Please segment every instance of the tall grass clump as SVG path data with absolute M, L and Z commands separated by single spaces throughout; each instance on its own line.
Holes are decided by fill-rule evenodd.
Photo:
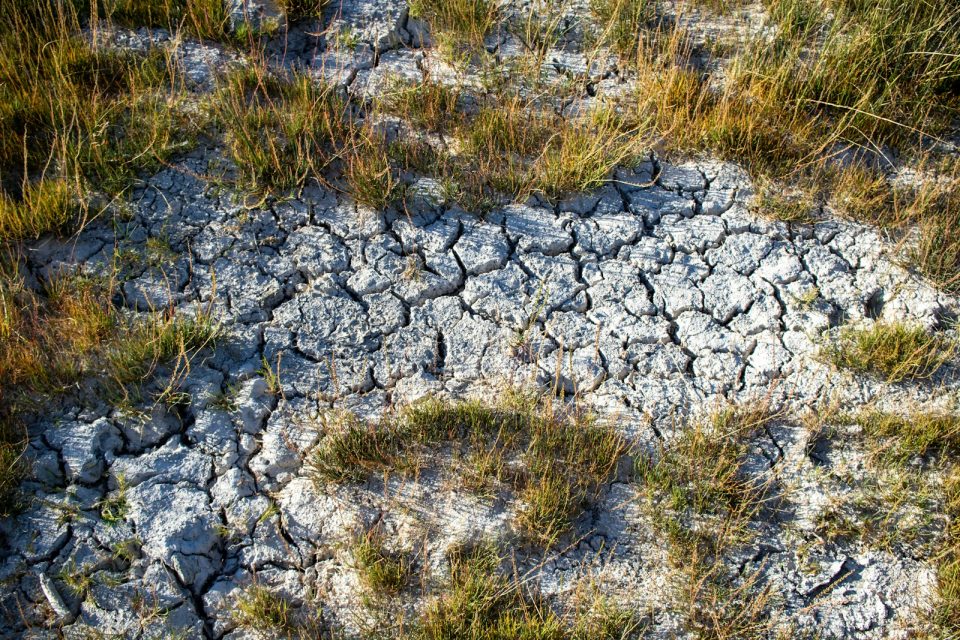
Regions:
M 722 154 L 740 154 L 742 160 L 764 169 L 796 170 L 788 164 L 764 166 L 763 155 L 771 151 L 778 157 L 789 151 L 796 160 L 812 160 L 811 153 L 826 153 L 836 142 L 873 149 L 885 144 L 912 147 L 922 140 L 918 133 L 937 135 L 957 113 L 956 88 L 960 72 L 960 7 L 947 0 L 913 3 L 884 0 L 876 2 L 843 1 L 822 3 L 805 0 L 768 0 L 766 4 L 778 31 L 769 39 L 763 36 L 746 46 L 733 61 L 725 87 L 706 96 L 697 95 L 691 123 L 703 141 Z M 780 142 L 788 143 L 782 151 L 775 148 Z M 675 43 L 673 53 L 683 53 Z
M 599 28 L 598 40 L 602 43 L 608 43 L 621 55 L 629 58 L 635 55 L 639 40 L 648 29 L 653 26 L 657 19 L 657 3 L 650 0 L 591 0 L 590 5 L 591 13 Z
M 331 88 L 317 84 L 309 77 L 299 74 L 287 79 L 274 76 L 262 65 L 255 66 L 230 74 L 226 77 L 214 103 L 214 111 L 218 122 L 224 130 L 230 154 L 237 167 L 241 184 L 247 189 L 257 191 L 286 191 L 302 185 L 308 178 L 323 169 L 331 159 L 330 145 L 347 125 L 344 119 L 345 106 L 334 94 Z
M 97 46 L 81 35 L 82 20 L 70 4 L 43 0 L 23 10 L 8 4 L 0 13 L 0 134 L 0 176 L 5 189 L 16 198 L 23 182 L 40 178 L 68 180 L 110 192 L 120 192 L 141 171 L 152 168 L 191 141 L 191 128 L 177 108 L 180 90 L 172 63 L 159 48 L 144 55 Z

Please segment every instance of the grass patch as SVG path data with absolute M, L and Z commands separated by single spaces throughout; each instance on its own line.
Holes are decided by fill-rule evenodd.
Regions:
M 933 603 L 932 614 L 917 623 L 924 637 L 953 637 L 960 629 L 957 607 L 960 588 L 960 468 L 957 464 L 960 441 L 960 417 L 954 413 L 917 407 L 903 413 L 869 410 L 853 415 L 831 415 L 832 426 L 820 435 L 835 439 L 837 444 L 859 443 L 866 463 L 854 462 L 848 469 L 830 474 L 839 487 L 828 506 L 821 511 L 815 522 L 817 535 L 827 544 L 859 543 L 871 548 L 927 561 L 937 572 L 936 599 Z
M 890 0 L 875 2 L 821 2 L 814 0 L 765 0 L 769 29 L 739 42 L 712 59 L 705 73 L 699 60 L 707 53 L 694 47 L 689 33 L 670 22 L 670 16 L 658 17 L 656 3 L 639 0 L 594 0 L 590 6 L 603 43 L 611 45 L 633 68 L 636 78 L 634 94 L 620 103 L 621 112 L 651 126 L 651 140 L 664 155 L 711 154 L 746 166 L 756 180 L 797 188 L 859 220 L 894 228 L 906 241 L 907 261 L 939 287 L 956 291 L 960 261 L 960 238 L 957 234 L 957 168 L 937 167 L 951 180 L 928 179 L 915 189 L 896 188 L 871 166 L 884 163 L 884 158 L 899 157 L 920 165 L 937 164 L 936 136 L 949 136 L 960 112 L 957 90 L 960 66 L 960 6 L 949 0 L 931 0 L 918 5 Z M 763 209 L 788 222 L 807 222 L 805 208 L 773 201 Z
M 603 184 L 617 165 L 633 163 L 642 151 L 642 128 L 617 116 L 612 109 L 597 107 L 580 114 L 563 117 L 527 98 L 507 94 L 483 99 L 476 113 L 468 117 L 455 111 L 457 95 L 448 89 L 428 83 L 399 94 L 405 97 L 385 100 L 382 108 L 411 122 L 447 134 L 456 141 L 456 153 L 440 153 L 424 144 L 396 144 L 391 154 L 401 168 L 425 173 L 448 185 L 452 199 L 468 209 L 482 209 L 507 200 L 520 201 L 535 193 L 554 200 L 568 193 L 590 190 Z
M 0 237 L 9 240 L 31 240 L 49 233 L 62 234 L 75 228 L 80 217 L 81 208 L 78 195 L 72 185 L 62 180 L 43 180 L 32 184 L 27 182 L 22 188 L 19 201 L 0 191 Z
M 960 466 L 953 464 L 947 472 L 943 494 L 947 515 L 949 519 L 944 543 L 937 559 L 937 589 L 939 597 L 933 622 L 943 631 L 945 637 L 960 635 Z
M 110 303 L 111 283 L 82 277 L 64 276 L 45 283 L 44 289 L 38 292 L 26 286 L 21 276 L 10 270 L 14 265 L 7 262 L 6 271 L 0 273 L 0 411 L 0 501 L 8 513 L 15 500 L 15 487 L 25 470 L 22 455 L 26 442 L 20 419 L 21 415 L 40 409 L 45 399 L 81 388 L 87 392 L 101 391 L 109 397 L 128 396 L 130 385 L 138 385 L 149 379 L 159 364 L 178 360 L 177 368 L 182 369 L 198 350 L 212 344 L 217 329 L 208 316 L 176 317 L 161 313 L 133 318 L 127 317 Z
M 585 504 L 610 479 L 627 447 L 625 440 L 612 429 L 584 417 L 563 415 L 531 396 L 510 391 L 498 406 L 490 406 L 476 400 L 452 404 L 434 400 L 421 401 L 375 424 L 366 424 L 348 416 L 332 426 L 310 458 L 315 479 L 320 483 L 363 480 L 375 472 L 402 471 L 418 468 L 425 453 L 437 452 L 442 445 L 452 445 L 454 460 L 466 479 L 466 486 L 484 494 L 508 488 L 520 499 L 515 526 L 526 539 L 548 547 L 569 530 Z
M 643 35 L 657 20 L 657 3 L 650 0 L 591 0 L 590 5 L 591 14 L 599 26 L 598 40 L 602 43 L 608 43 L 621 55 L 628 58 L 635 56 L 638 44 Z
M 861 373 L 870 373 L 893 383 L 909 379 L 928 379 L 953 358 L 957 347 L 951 339 L 935 333 L 929 333 L 922 328 L 901 323 L 878 323 L 866 328 L 846 327 L 842 329 L 836 339 L 823 347 L 822 352 L 827 361 L 838 367 Z
M 410 16 L 425 20 L 430 24 L 433 36 L 447 56 L 456 59 L 482 50 L 484 40 L 496 25 L 499 18 L 499 12 L 496 3 L 486 0 L 412 0 L 409 4 Z
M 571 612 L 567 619 L 559 614 L 533 589 L 518 576 L 503 573 L 501 569 L 504 559 L 496 547 L 487 542 L 472 546 L 455 548 L 449 555 L 449 578 L 443 586 L 442 593 L 422 614 L 411 632 L 403 637 L 412 640 L 444 640 L 454 638 L 469 638 L 479 640 L 510 639 L 521 640 L 625 640 L 638 637 L 641 630 L 641 621 L 634 613 L 612 605 L 598 597 L 587 606 Z
M 319 85 L 307 76 L 298 74 L 287 80 L 272 75 L 260 64 L 231 74 L 226 77 L 213 102 L 216 120 L 224 130 L 229 152 L 238 169 L 241 188 L 253 191 L 285 192 L 302 185 L 331 161 L 330 144 L 343 125 L 344 106 L 334 95 L 331 88 Z
M 113 193 L 122 191 L 140 172 L 152 168 L 192 142 L 195 130 L 178 109 L 181 89 L 173 63 L 160 48 L 141 54 L 93 46 L 81 36 L 81 19 L 69 3 L 39 2 L 27 9 L 15 3 L 0 13 L 0 140 L 0 178 L 10 197 L 18 197 L 22 185 L 37 179 L 61 179 Z
M 24 455 L 28 441 L 26 431 L 15 416 L 4 406 L 4 391 L 0 387 L 0 518 L 8 517 L 20 509 L 18 491 L 20 483 L 27 474 L 28 470 Z
M 856 417 L 856 421 L 862 429 L 865 437 L 870 441 L 873 454 L 881 457 L 889 463 L 896 462 L 903 463 L 913 458 L 928 458 L 934 455 L 943 455 L 955 456 L 960 455 L 960 416 L 953 413 L 938 411 L 919 411 L 904 415 L 875 411 L 861 414 Z
M 725 555 L 752 539 L 750 525 L 770 499 L 771 480 L 751 470 L 749 463 L 750 442 L 773 417 L 767 410 L 728 407 L 713 414 L 709 420 L 693 422 L 674 442 L 651 455 L 636 460 L 636 477 L 655 527 L 667 542 L 671 563 L 683 578 L 676 594 L 678 612 L 682 614 L 689 630 L 705 638 L 761 638 L 769 629 L 768 613 L 771 595 L 769 589 L 758 584 L 759 572 L 739 574 L 724 562 Z
M 348 141 L 341 154 L 343 165 L 343 175 L 349 193 L 357 203 L 379 211 L 388 207 L 399 199 L 402 193 L 402 186 L 397 175 L 397 168 L 391 160 L 390 152 L 381 134 L 368 127 L 359 127 L 356 134 Z
M 381 99 L 380 108 L 387 112 L 398 116 L 418 128 L 437 132 L 448 131 L 463 120 L 463 116 L 457 109 L 460 91 L 434 81 L 425 81 L 417 84 L 397 83 Z

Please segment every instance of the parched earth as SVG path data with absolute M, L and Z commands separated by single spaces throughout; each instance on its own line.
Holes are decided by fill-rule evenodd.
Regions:
M 244 205 L 237 193 L 202 178 L 225 154 L 211 143 L 145 180 L 131 195 L 126 219 L 92 224 L 70 242 L 42 241 L 29 253 L 29 268 L 38 275 L 68 267 L 101 274 L 114 266 L 117 251 L 142 258 L 125 267 L 121 302 L 135 312 L 172 307 L 184 314 L 209 309 L 221 326 L 221 338 L 176 374 L 179 400 L 120 407 L 89 397 L 52 407 L 31 426 L 32 506 L 1 526 L 4 636 L 46 637 L 94 630 L 134 637 L 241 638 L 230 613 L 238 591 L 255 581 L 283 593 L 296 607 L 319 607 L 327 623 L 356 634 L 365 615 L 358 579 L 346 548 L 358 528 L 379 520 L 396 539 L 422 546 L 424 565 L 441 567 L 443 554 L 454 542 L 486 536 L 508 541 L 513 504 L 472 496 L 444 472 L 340 486 L 315 487 L 304 460 L 324 432 L 324 417 L 333 409 L 370 417 L 425 396 L 494 398 L 507 385 L 552 389 L 597 412 L 642 448 L 675 438 L 680 416 L 707 412 L 720 401 L 773 402 L 798 410 L 829 400 L 849 410 L 875 401 L 890 406 L 945 397 L 956 390 L 955 370 L 948 368 L 933 382 L 893 385 L 840 372 L 817 358 L 824 335 L 844 323 L 902 320 L 937 328 L 957 316 L 960 305 L 913 276 L 876 230 L 825 216 L 812 226 L 767 221 L 746 172 L 735 165 L 705 160 L 671 163 L 652 157 L 634 169 L 618 170 L 608 186 L 552 204 L 535 198 L 481 215 L 445 204 L 438 184 L 423 178 L 412 183 L 404 211 L 360 209 L 347 197 L 314 184 L 290 199 Z M 909 554 L 849 544 L 818 545 L 813 522 L 829 498 L 819 478 L 842 467 L 855 475 L 859 461 L 816 455 L 802 425 L 784 420 L 754 445 L 791 488 L 792 511 L 767 524 L 739 559 L 742 571 L 757 570 L 782 600 L 780 609 L 802 629 L 829 638 L 883 638 L 903 630 L 931 598 L 935 568 Z M 625 605 L 651 612 L 651 637 L 677 637 L 680 622 L 670 611 L 667 560 L 637 502 L 637 490 L 624 474 L 580 520 L 570 541 L 541 559 L 519 553 L 545 595 L 561 594 L 587 573 Z M 407 47 L 422 44 L 423 28 L 410 26 L 403 3 L 344 2 L 343 16 L 370 55 L 356 54 L 354 70 L 339 76 L 349 91 L 368 92 L 377 76 L 424 68 L 432 53 Z M 287 57 L 329 75 L 325 62 L 345 53 L 314 48 L 305 44 Z M 189 42 L 182 47 L 191 65 L 222 64 L 228 53 Z M 80 598 L 65 583 L 67 575 L 89 575 L 89 587 Z M 104 501 L 123 493 L 119 517 L 104 518 Z M 279 376 L 280 393 L 269 389 L 267 370 Z M 133 541 L 134 552 L 118 558 L 117 549 Z M 204 83 L 207 72 L 193 65 L 192 76 Z M 161 374 L 152 395 L 170 380 Z

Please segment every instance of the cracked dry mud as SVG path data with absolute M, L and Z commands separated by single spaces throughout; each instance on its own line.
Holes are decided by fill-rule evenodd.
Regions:
M 757 216 L 751 179 L 736 165 L 705 161 L 669 163 L 653 157 L 600 189 L 552 204 L 535 198 L 481 215 L 443 204 L 436 184 L 423 178 L 412 185 L 405 211 L 359 209 L 348 197 L 311 185 L 293 198 L 244 208 L 235 194 L 199 179 L 224 157 L 222 149 L 210 144 L 151 177 L 131 194 L 128 222 L 91 225 L 68 244 L 45 240 L 27 258 L 38 275 L 70 264 L 92 273 L 108 271 L 117 248 L 149 256 L 148 239 L 160 239 L 173 250 L 130 269 L 122 286 L 124 303 L 134 310 L 211 307 L 224 336 L 192 362 L 180 385 L 190 402 L 131 411 L 89 399 L 51 408 L 31 429 L 35 479 L 27 487 L 38 498 L 27 511 L 3 524 L 3 634 L 44 636 L 43 621 L 58 616 L 67 634 L 87 628 L 134 637 L 246 637 L 230 618 L 233 598 L 254 579 L 280 592 L 297 607 L 321 603 L 324 619 L 350 632 L 363 616 L 359 583 L 345 548 L 357 528 L 379 518 L 397 539 L 425 542 L 425 564 L 439 566 L 445 550 L 457 540 L 509 536 L 512 505 L 471 496 L 442 474 L 316 488 L 303 457 L 324 435 L 319 417 L 333 407 L 369 417 L 424 396 L 491 397 L 504 385 L 556 386 L 616 426 L 642 448 L 675 437 L 678 415 L 706 413 L 721 398 L 749 403 L 772 397 L 799 409 L 828 397 L 851 409 L 880 397 L 892 406 L 956 389 L 951 367 L 930 384 L 892 385 L 839 372 L 816 359 L 820 337 L 844 321 L 908 320 L 932 327 L 959 312 L 957 299 L 938 292 L 905 270 L 876 230 L 840 220 L 794 227 Z M 832 638 L 881 638 L 892 634 L 931 594 L 935 571 L 926 561 L 851 544 L 803 549 L 816 537 L 811 522 L 826 498 L 815 480 L 822 465 L 843 464 L 809 456 L 807 431 L 786 421 L 773 425 L 755 447 L 795 487 L 789 530 L 771 521 L 738 560 L 742 570 L 759 570 L 800 625 Z M 564 592 L 583 573 L 596 572 L 605 590 L 627 605 L 652 612 L 652 637 L 677 637 L 679 621 L 665 608 L 667 563 L 627 478 L 619 478 L 578 522 L 573 544 L 551 553 L 534 578 L 547 596 Z M 426 37 L 410 25 L 402 2 L 344 2 L 342 16 L 362 43 L 338 77 L 351 91 L 374 92 L 377 78 L 419 72 L 433 53 L 405 48 Z M 219 49 L 183 44 L 190 76 L 202 83 L 227 56 Z M 286 61 L 322 67 L 345 52 L 289 46 Z M 117 492 L 122 480 L 127 508 L 117 523 L 102 520 L 102 500 Z M 86 594 L 78 599 L 55 577 L 78 570 L 94 578 Z M 112 549 L 129 539 L 138 539 L 139 556 L 121 564 Z M 146 595 L 161 614 L 146 620 L 132 603 Z M 279 371 L 281 394 L 270 393 L 263 367 Z M 231 407 L 214 401 L 228 393 Z

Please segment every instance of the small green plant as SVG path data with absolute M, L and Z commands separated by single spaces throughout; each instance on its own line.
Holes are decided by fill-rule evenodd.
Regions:
M 868 327 L 844 327 L 837 337 L 823 347 L 822 353 L 827 360 L 836 366 L 858 372 L 874 374 L 892 383 L 910 379 L 923 379 L 931 377 L 944 365 L 952 359 L 956 350 L 956 345 L 950 338 L 934 333 L 929 333 L 922 328 L 902 323 L 886 323 L 878 322 Z
M 361 580 L 368 589 L 378 594 L 397 595 L 409 582 L 411 570 L 409 557 L 403 552 L 390 552 L 385 548 L 383 536 L 379 529 L 374 527 L 357 538 L 352 547 L 352 552 Z
M 78 567 L 74 559 L 71 559 L 60 571 L 57 576 L 60 581 L 64 583 L 72 595 L 80 599 L 85 598 L 90 589 L 93 585 L 93 579 L 90 574 L 91 569 L 87 566 Z
M 126 493 L 127 489 L 127 484 L 124 475 L 117 475 L 116 480 L 117 486 L 116 490 L 99 502 L 100 518 L 109 525 L 115 525 L 125 520 L 127 514 L 128 508 Z
M 265 381 L 269 392 L 273 395 L 279 395 L 282 391 L 282 387 L 280 379 L 280 354 L 278 354 L 276 368 L 272 368 L 265 355 L 261 359 L 261 366 L 257 372 Z
M 260 633 L 284 633 L 292 629 L 293 625 L 291 618 L 290 606 L 286 599 L 261 585 L 253 584 L 246 588 L 237 598 L 233 606 L 232 617 L 235 624 L 241 628 Z
M 257 519 L 257 525 L 266 522 L 275 517 L 279 516 L 281 512 L 280 508 L 276 502 L 271 500 L 267 506 Z
M 798 295 L 793 298 L 796 304 L 802 308 L 807 309 L 811 308 L 820 298 L 820 292 L 819 288 L 815 286 L 811 286 Z
M 211 395 L 207 406 L 230 413 L 237 410 L 237 396 L 239 389 L 235 384 L 227 384 L 224 389 Z

